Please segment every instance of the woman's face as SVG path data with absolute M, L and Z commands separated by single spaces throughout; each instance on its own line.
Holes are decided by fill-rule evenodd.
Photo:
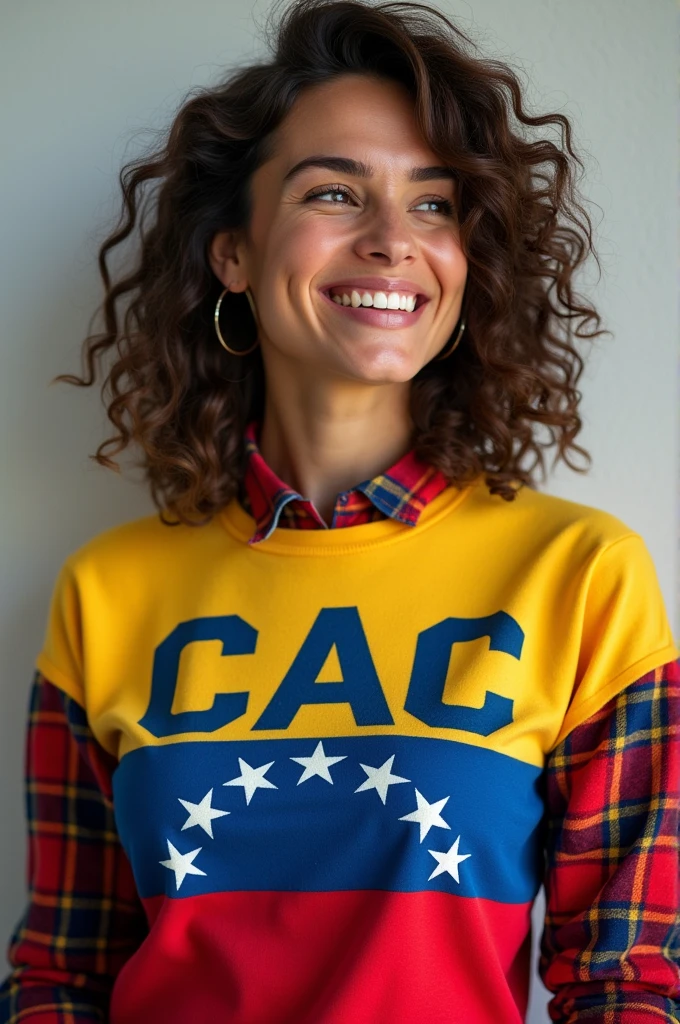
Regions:
M 461 250 L 455 211 L 455 182 L 417 131 L 411 98 L 399 84 L 363 76 L 349 75 L 305 90 L 275 134 L 275 155 L 255 172 L 252 181 L 252 214 L 249 237 L 238 242 L 237 261 L 220 262 L 226 235 L 217 235 L 211 246 L 212 267 L 223 282 L 237 280 L 252 291 L 258 313 L 263 358 L 288 359 L 327 375 L 378 383 L 409 380 L 447 344 L 459 317 L 468 264 Z M 348 295 L 350 306 L 334 301 L 332 295 Z M 365 309 L 366 294 L 377 303 Z M 312 157 L 318 162 L 297 167 Z

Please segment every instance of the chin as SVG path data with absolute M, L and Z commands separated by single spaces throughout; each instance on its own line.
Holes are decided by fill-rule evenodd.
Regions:
M 403 383 L 412 379 L 420 368 L 420 364 L 414 359 L 395 353 L 383 353 L 382 357 L 371 360 L 366 359 L 347 367 L 354 379 L 362 380 L 368 383 Z

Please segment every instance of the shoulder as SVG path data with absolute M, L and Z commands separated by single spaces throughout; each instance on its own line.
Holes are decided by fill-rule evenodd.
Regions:
M 621 542 L 629 542 L 634 546 L 644 545 L 643 538 L 620 517 L 606 510 L 523 486 L 517 491 L 513 500 L 509 502 L 498 495 L 492 495 L 483 483 L 476 488 L 472 505 L 474 514 L 485 518 L 490 527 L 507 532 L 519 541 L 524 538 L 542 545 L 562 544 L 577 547 L 584 556 L 595 554 Z
M 217 516 L 204 526 L 192 526 L 182 523 L 167 524 L 161 520 L 159 512 L 121 523 L 95 534 L 70 553 L 64 561 L 64 569 L 81 579 L 91 577 L 125 579 L 137 579 L 141 576 L 163 576 L 171 566 L 190 560 L 196 561 L 209 556 L 219 542 L 224 540 L 226 535 Z
M 94 562 L 105 563 L 123 558 L 133 558 L 137 555 L 145 555 L 158 548 L 167 548 L 170 542 L 170 535 L 187 528 L 182 526 L 167 526 L 162 523 L 158 512 L 114 525 L 89 537 L 68 555 L 67 560 L 73 568 L 80 568 Z

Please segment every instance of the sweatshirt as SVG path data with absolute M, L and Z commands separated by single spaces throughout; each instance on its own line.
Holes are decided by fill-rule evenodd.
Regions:
M 234 500 L 207 528 L 165 527 L 152 515 L 104 532 L 68 556 L 57 579 L 38 669 L 83 710 L 96 741 L 117 764 L 113 777 L 115 820 L 149 923 L 149 934 L 116 978 L 110 1009 L 112 1023 L 228 1019 L 236 1024 L 445 1021 L 520 1022 L 526 1013 L 531 905 L 542 879 L 545 833 L 543 789 L 545 760 L 569 734 L 641 676 L 678 657 L 651 560 L 641 538 L 610 514 L 523 488 L 511 504 L 490 495 L 481 480 L 461 489 L 447 487 L 423 508 L 416 528 L 393 518 L 328 531 L 275 529 L 253 546 L 254 519 Z

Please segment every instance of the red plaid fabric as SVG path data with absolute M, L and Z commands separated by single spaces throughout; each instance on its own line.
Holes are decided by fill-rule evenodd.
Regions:
M 570 734 L 549 756 L 544 771 L 546 912 L 538 971 L 554 996 L 549 1005 L 550 1019 L 561 1024 L 655 1024 L 680 1021 L 680 891 L 679 887 L 680 661 L 674 661 L 642 676 Z M 29 902 L 9 945 L 10 974 L 0 988 L 0 1024 L 77 1024 L 107 1020 L 108 997 L 117 973 L 143 940 L 148 928 L 129 865 L 116 833 L 111 802 L 111 774 L 116 762 L 101 749 L 90 732 L 82 707 L 36 672 L 31 696 L 26 765 L 27 812 L 29 827 Z M 443 477 L 407 454 L 385 473 L 337 497 L 332 528 L 353 525 L 389 516 L 416 525 L 420 510 L 447 485 Z M 271 472 L 258 451 L 258 423 L 251 423 L 247 429 L 248 467 L 242 491 L 243 504 L 256 520 L 255 544 L 277 526 L 308 529 L 327 528 L 317 510 Z
M 0 1021 L 64 1024 L 107 1020 L 107 1005 L 114 978 L 147 932 L 146 918 L 136 892 L 131 868 L 118 839 L 111 800 L 111 775 L 116 763 L 93 738 L 82 707 L 36 672 L 31 693 L 26 752 L 26 800 L 29 831 L 28 862 L 29 906 L 10 941 L 9 960 L 14 970 L 0 989 Z
M 546 986 L 556 994 L 549 1005 L 551 1020 L 568 1023 L 585 1020 L 611 1024 L 643 1024 L 662 1021 L 680 1021 L 680 849 L 679 845 L 680 729 L 680 659 L 645 674 L 568 735 L 551 754 L 546 767 L 547 836 L 546 913 L 538 970 Z

